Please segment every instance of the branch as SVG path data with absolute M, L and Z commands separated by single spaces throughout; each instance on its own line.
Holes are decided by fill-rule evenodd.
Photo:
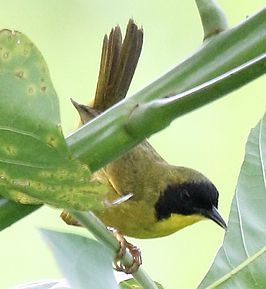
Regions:
M 226 30 L 228 28 L 227 23 L 227 21 L 225 15 L 221 9 L 216 2 L 217 1 L 201 0 L 196 0 L 196 2 L 200 15 L 204 32 L 204 40 L 213 36 L 221 32 Z
M 221 77 L 219 80 L 219 87 L 225 87 L 219 96 L 220 97 L 247 83 L 256 77 L 265 73 L 265 63 L 263 59 L 253 63 L 251 68 L 242 72 L 247 74 L 242 81 L 242 73 L 236 74 L 230 85 L 230 89 L 226 88 L 228 75 L 233 72 L 231 70 L 265 53 L 266 33 L 266 8 L 236 27 L 222 33 L 213 38 L 191 57 L 135 95 L 122 101 L 76 131 L 67 137 L 66 140 L 71 152 L 72 156 L 79 159 L 88 165 L 93 172 L 97 170 L 126 152 L 131 148 L 139 143 L 146 137 L 150 135 L 150 130 L 146 135 L 141 132 L 145 129 L 145 122 L 137 127 L 141 128 L 140 135 L 130 133 L 127 127 L 128 120 L 132 112 L 137 106 L 140 111 L 142 105 L 146 104 L 155 99 L 159 99 L 171 95 L 176 95 L 217 77 Z M 194 110 L 217 98 L 217 95 L 209 95 L 200 101 L 194 101 L 198 96 L 192 93 L 189 98 Z M 158 131 L 155 124 L 149 122 L 149 126 L 153 132 Z M 229 74 L 224 78 L 220 75 Z M 166 124 L 159 129 L 162 129 Z
M 170 124 L 172 120 L 196 109 L 203 105 L 207 104 L 240 87 L 258 77 L 266 72 L 266 53 L 261 55 L 236 68 L 231 70 L 224 74 L 203 84 L 177 95 L 161 99 L 155 100 L 137 107 L 132 113 L 128 121 L 128 131 L 136 138 L 143 138 L 159 131 Z M 143 126 L 143 123 L 153 124 L 150 126 Z
M 71 215 L 72 215 L 86 228 L 102 243 L 111 250 L 113 251 L 114 255 L 118 252 L 119 248 L 120 248 L 118 243 L 114 236 L 108 231 L 106 230 L 106 226 L 91 212 L 86 213 L 75 211 L 71 211 Z M 146 274 L 142 268 L 139 268 L 137 272 L 132 274 L 135 279 L 146 289 L 158 289 L 152 279 Z M 132 259 L 131 255 L 127 252 L 123 260 L 123 264 L 129 265 L 132 263 Z

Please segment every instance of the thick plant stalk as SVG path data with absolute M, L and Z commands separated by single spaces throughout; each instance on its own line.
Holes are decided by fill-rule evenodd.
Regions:
M 92 121 L 82 127 L 66 139 L 70 149 L 74 158 L 78 158 L 88 165 L 93 171 L 97 170 L 145 139 L 145 138 L 169 125 L 171 121 L 177 117 L 189 112 L 219 98 L 253 80 L 266 72 L 266 54 L 264 53 L 232 70 L 228 71 L 222 75 L 191 89 L 173 96 L 166 97 L 141 103 L 136 102 L 134 97 L 121 102 Z
M 105 226 L 93 213 L 89 212 L 87 213 L 75 211 L 71 211 L 71 215 L 73 216 L 98 239 L 102 243 L 107 247 L 111 249 L 114 253 L 114 256 L 118 252 L 119 248 L 119 244 L 113 235 L 108 231 L 107 231 Z M 141 267 L 137 272 L 132 274 L 135 279 L 146 289 L 158 289 L 152 279 L 146 274 Z M 125 264 L 130 265 L 132 262 L 132 257 L 127 252 L 123 260 Z
M 225 15 L 222 10 L 216 2 L 215 0 L 211 1 L 207 0 L 198 0 L 194 1 L 196 2 L 200 15 L 204 32 L 204 40 L 213 36 L 221 32 L 226 30 L 228 28 L 227 21 Z
M 242 86 L 244 82 L 248 82 L 266 72 L 266 53 L 263 54 L 232 70 L 220 76 L 205 83 L 175 96 L 155 100 L 138 107 L 133 111 L 128 121 L 128 129 L 132 135 L 140 138 L 156 132 L 169 125 L 172 120 L 189 112 L 199 107 L 202 103 L 206 104 L 217 99 L 233 90 L 237 89 L 239 85 Z M 143 123 L 151 123 L 153 124 L 152 128 L 148 126 L 143 127 Z
M 147 103 L 152 100 L 178 94 L 219 76 L 238 66 L 242 65 L 266 52 L 266 8 L 236 27 L 219 34 L 211 38 L 209 42 L 201 47 L 202 48 L 185 61 L 156 81 L 135 95 L 121 102 L 78 130 L 66 138 L 72 154 L 74 158 L 78 158 L 89 165 L 92 171 L 98 170 L 98 169 L 127 151 L 135 145 L 143 140 L 144 136 L 140 131 L 141 137 L 136 138 L 136 134 L 132 135 L 127 129 L 127 121 L 133 111 L 137 106 L 140 110 L 142 105 Z M 263 62 L 257 62 L 248 73 L 251 75 L 242 79 L 241 75 L 234 88 L 234 82 L 229 90 L 224 89 L 220 97 L 252 80 L 265 72 L 265 67 Z M 201 107 L 210 101 L 203 101 L 197 103 L 197 107 Z M 225 78 L 220 81 L 220 88 L 226 80 Z M 153 123 L 148 123 L 152 130 Z M 193 94 L 190 98 L 193 104 Z M 146 124 L 142 123 L 142 130 Z M 217 98 L 214 95 L 213 100 Z M 253 76 L 253 68 L 255 71 Z

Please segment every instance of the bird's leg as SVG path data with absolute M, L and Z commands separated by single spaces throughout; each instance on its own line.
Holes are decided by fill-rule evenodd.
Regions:
M 139 248 L 128 242 L 126 240 L 121 232 L 120 232 L 115 228 L 111 227 L 107 227 L 108 230 L 113 233 L 113 234 L 119 243 L 120 244 L 120 248 L 115 257 L 113 262 L 115 270 L 129 274 L 135 273 L 138 269 L 142 263 L 141 254 Z M 68 211 L 64 210 L 60 215 L 63 220 L 69 225 L 80 226 L 82 226 Z M 127 250 L 128 250 L 132 257 L 133 261 L 131 265 L 127 266 L 122 263 L 122 260 L 125 255 Z
M 111 227 L 107 227 L 108 230 L 113 233 L 113 234 L 119 243 L 120 244 L 120 248 L 113 262 L 114 266 L 114 269 L 117 271 L 123 272 L 127 274 L 131 274 L 136 272 L 142 263 L 141 253 L 138 247 L 126 241 L 126 240 L 121 232 L 120 232 L 115 228 Z M 122 265 L 122 260 L 125 255 L 126 251 L 127 249 L 131 255 L 133 259 L 133 261 L 131 265 L 127 266 L 123 264 Z

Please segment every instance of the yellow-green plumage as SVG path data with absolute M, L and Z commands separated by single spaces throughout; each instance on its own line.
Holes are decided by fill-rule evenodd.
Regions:
M 193 170 L 181 167 L 171 166 L 164 160 L 160 156 L 146 140 L 134 148 L 124 156 L 108 165 L 96 175 L 103 181 L 110 184 L 110 192 L 108 196 L 108 201 L 115 201 L 118 197 L 129 193 L 133 193 L 133 197 L 127 201 L 118 205 L 111 206 L 98 215 L 103 222 L 107 225 L 116 227 L 126 235 L 139 238 L 153 238 L 168 235 L 178 230 L 203 218 L 202 216 L 197 215 L 189 216 L 185 216 L 174 214 L 171 219 L 160 221 L 156 220 L 155 210 L 154 206 L 158 199 L 161 191 L 162 193 L 168 184 L 188 182 L 192 177 L 194 181 L 205 177 Z
M 106 203 L 111 204 L 122 196 L 132 194 L 131 198 L 126 201 L 116 205 L 107 205 L 105 209 L 96 215 L 107 225 L 115 227 L 126 235 L 138 238 L 154 238 L 169 235 L 204 218 L 209 218 L 225 228 L 225 224 L 216 209 L 218 202 L 218 192 L 211 182 L 200 173 L 192 169 L 170 165 L 160 156 L 148 142 L 145 141 L 135 147 L 126 154 L 92 175 L 109 188 Z M 104 38 L 101 63 L 95 99 L 92 106 L 80 105 L 73 101 L 80 115 L 82 123 L 86 123 L 99 114 L 125 97 L 136 67 L 141 50 L 143 34 L 141 29 L 140 31 L 131 19 L 128 25 L 124 42 L 122 42 L 119 26 L 112 30 L 108 38 Z M 76 224 L 68 213 L 64 212 L 62 216 L 67 223 Z

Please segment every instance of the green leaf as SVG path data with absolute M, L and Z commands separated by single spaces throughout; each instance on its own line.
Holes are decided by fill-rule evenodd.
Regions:
M 140 285 L 135 281 L 136 280 L 132 278 L 122 282 L 119 284 L 121 289 L 146 289 Z M 162 285 L 156 282 L 155 282 L 158 288 L 159 289 L 164 289 Z
M 39 207 L 40 206 L 32 205 L 22 205 L 20 204 L 0 197 L 0 230 L 1 230 L 13 224 L 14 223 L 14 219 L 20 219 L 34 211 L 38 209 Z
M 60 279 L 62 280 L 45 280 L 37 281 L 21 285 L 11 288 L 14 289 L 71 289 L 64 279 Z
M 228 230 L 225 236 L 224 242 L 215 259 L 213 264 L 208 273 L 198 288 L 201 289 L 222 288 L 234 288 L 249 289 L 251 288 L 262 289 L 266 288 L 266 276 L 265 272 L 266 264 L 266 189 L 266 179 L 266 112 L 262 119 L 254 129 L 250 133 L 246 147 L 246 155 L 241 170 L 230 214 Z
M 83 210 L 102 208 L 102 193 L 106 190 L 103 186 L 89 180 L 91 174 L 88 167 L 75 160 L 71 160 L 69 152 L 61 130 L 58 100 L 56 93 L 51 82 L 47 66 L 41 54 L 31 41 L 21 33 L 2 30 L 0 34 L 0 155 L 0 194 L 6 198 L 27 204 L 35 204 L 46 203 L 57 207 L 72 208 Z
M 119 289 L 113 273 L 112 264 L 112 254 L 110 250 L 94 240 L 88 239 L 84 237 L 67 233 L 62 233 L 43 229 L 40 231 L 51 248 L 53 253 L 60 268 L 72 288 L 79 289 L 95 288 L 100 289 Z

